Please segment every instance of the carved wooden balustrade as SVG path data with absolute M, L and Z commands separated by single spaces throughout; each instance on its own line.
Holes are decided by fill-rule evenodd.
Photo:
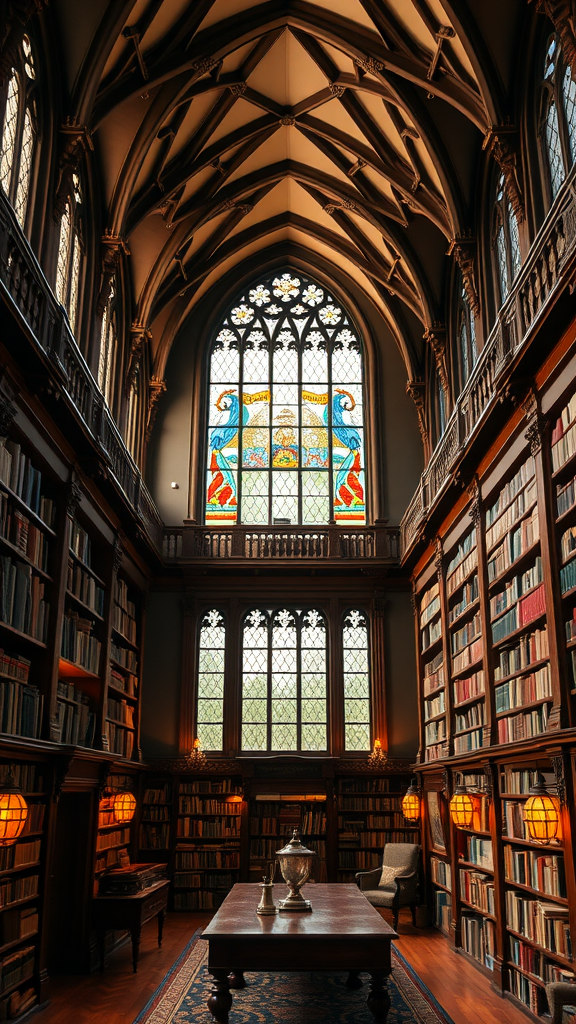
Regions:
M 456 403 L 443 435 L 439 441 L 423 474 L 418 488 L 400 524 L 402 558 L 406 554 L 418 537 L 425 524 L 430 511 L 450 480 L 464 450 L 481 428 L 488 413 L 500 399 L 507 379 L 509 365 L 529 342 L 557 291 L 566 286 L 565 266 L 576 257 L 576 169 L 573 170 L 556 199 L 532 246 L 491 331 L 474 369 Z
M 210 561 L 245 564 L 250 561 L 277 563 L 279 559 L 306 562 L 341 563 L 345 561 L 359 561 L 374 564 L 396 564 L 399 559 L 399 529 L 383 526 L 368 528 L 348 529 L 341 527 L 262 527 L 240 526 L 224 528 L 183 525 L 185 526 L 165 529 L 163 552 L 165 559 L 171 562 L 190 563 Z

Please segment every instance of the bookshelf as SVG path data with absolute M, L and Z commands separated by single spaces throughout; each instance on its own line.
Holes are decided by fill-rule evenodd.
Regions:
M 419 826 L 409 825 L 404 818 L 401 805 L 402 798 L 409 784 L 409 779 L 398 775 L 387 777 L 372 777 L 339 778 L 337 784 L 338 850 L 337 881 L 342 882 L 354 882 L 356 872 L 376 868 L 381 864 L 383 846 L 388 842 L 418 843 L 421 839 Z
M 160 853 L 167 855 L 170 845 L 170 829 L 172 817 L 172 800 L 173 786 L 171 781 L 163 778 L 147 778 L 142 797 L 139 828 L 139 857 L 145 859 L 152 858 L 152 854 Z
M 496 952 L 496 918 L 495 859 L 489 817 L 489 801 L 484 789 L 486 776 L 466 771 L 462 776 L 462 781 L 468 792 L 473 794 L 474 812 L 470 828 L 454 830 L 453 841 L 457 874 L 457 894 L 458 904 L 456 918 L 461 950 L 489 973 L 493 972 Z
M 129 759 L 135 758 L 138 753 L 139 692 L 139 668 L 141 649 L 141 610 L 141 593 L 125 578 L 117 573 L 115 582 L 112 606 L 112 632 L 110 646 L 110 661 L 108 679 L 105 722 L 105 736 L 109 751 Z
M 234 883 L 240 881 L 241 825 L 243 796 L 241 778 L 181 779 L 177 780 L 177 801 L 173 882 L 174 910 L 201 910 L 218 908 Z
M 313 862 L 311 877 L 318 882 L 328 881 L 326 836 L 327 828 L 327 796 L 325 784 L 296 789 L 288 783 L 282 785 L 283 792 L 259 785 L 251 787 L 249 806 L 249 881 L 259 882 L 269 871 L 269 865 L 275 863 L 277 851 L 285 846 L 292 837 L 294 828 L 298 829 L 303 844 L 318 854 Z
M 552 416 L 551 445 L 550 453 L 553 495 L 552 513 L 555 519 L 555 537 L 561 600 L 561 620 L 563 627 L 562 641 L 566 649 L 561 661 L 565 663 L 569 691 L 573 699 L 576 692 L 576 475 L 574 456 L 576 417 L 576 393 L 572 392 L 565 396 L 557 411 L 557 416 Z
M 447 732 L 447 717 L 445 675 L 445 663 L 443 639 L 441 602 L 442 598 L 440 581 L 436 578 L 432 581 L 428 580 L 423 591 L 419 597 L 419 611 L 417 635 L 419 657 L 421 668 L 424 750 L 424 760 L 431 761 L 443 756 Z
M 110 774 L 105 790 L 99 802 L 94 875 L 94 895 L 98 895 L 98 885 L 101 875 L 108 870 L 125 866 L 130 863 L 132 850 L 134 846 L 134 834 L 135 824 L 134 819 L 128 823 L 118 823 L 114 814 L 113 804 L 115 795 L 128 790 L 132 792 L 136 789 L 133 775 Z

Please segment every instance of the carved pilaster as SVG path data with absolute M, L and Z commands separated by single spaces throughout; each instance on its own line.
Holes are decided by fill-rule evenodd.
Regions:
M 422 380 L 407 381 L 406 392 L 415 404 L 417 412 L 419 428 L 425 453 L 426 454 L 428 450 L 429 438 L 426 421 L 425 399 L 426 391 L 426 383 Z
M 117 271 L 121 255 L 129 255 L 130 251 L 125 241 L 111 232 L 106 231 L 102 239 L 101 281 L 97 303 L 98 314 L 102 317 L 110 296 L 112 281 Z
M 483 142 L 483 149 L 487 150 L 496 161 L 504 177 L 507 197 L 519 222 L 524 220 L 525 214 L 524 200 L 520 183 L 517 158 L 519 141 L 517 129 L 511 125 L 493 126 L 486 131 Z
M 449 379 L 447 357 L 447 346 L 446 331 L 445 327 L 439 324 L 435 324 L 424 332 L 424 340 L 429 343 L 434 355 L 441 383 L 447 397 L 449 396 Z
M 476 476 L 467 488 L 467 494 L 471 502 L 469 510 L 469 515 L 477 529 L 481 522 L 481 503 L 479 482 Z
M 576 82 L 576 5 L 574 0 L 536 0 L 536 8 L 538 12 L 543 14 L 551 20 L 559 37 L 564 61 L 570 66 L 573 78 Z M 534 0 L 528 0 L 529 4 Z
M 528 423 L 527 429 L 524 436 L 529 443 L 531 453 L 533 456 L 537 455 L 542 446 L 544 427 L 544 422 L 540 414 L 538 401 L 535 390 L 531 389 L 522 404 Z
M 461 271 L 464 290 L 471 312 L 476 319 L 480 314 L 480 305 L 476 280 L 476 240 L 471 237 L 463 238 L 459 237 L 453 239 L 446 254 L 454 257 Z
M 149 342 L 152 336 L 150 330 L 138 322 L 134 322 L 131 327 L 130 353 L 129 358 L 125 381 L 125 394 L 128 396 L 135 379 L 145 345 Z
M 67 118 L 60 128 L 62 150 L 59 161 L 58 178 L 55 196 L 55 217 L 60 218 L 63 214 L 66 203 L 73 191 L 72 175 L 77 171 L 79 163 L 84 153 L 94 148 L 89 128 L 81 125 L 73 118 Z
M 146 433 L 146 441 L 150 441 L 157 410 L 157 404 L 161 396 L 166 390 L 166 385 L 165 381 L 157 377 L 153 376 L 149 382 L 148 415 Z
M 437 536 L 435 539 L 435 551 L 434 564 L 435 564 L 438 581 L 441 582 L 443 574 L 443 548 L 441 539 Z

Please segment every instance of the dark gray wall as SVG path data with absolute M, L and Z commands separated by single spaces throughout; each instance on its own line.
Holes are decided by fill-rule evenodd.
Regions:
M 396 592 L 386 594 L 385 619 L 386 657 L 386 679 L 389 749 L 391 755 L 412 757 L 416 755 L 418 748 L 417 684 L 414 632 L 414 617 L 409 594 Z
M 141 741 L 144 757 L 170 757 L 177 754 L 179 702 L 181 671 L 182 631 L 183 617 L 183 594 L 151 591 L 146 616 L 146 638 L 142 682 Z

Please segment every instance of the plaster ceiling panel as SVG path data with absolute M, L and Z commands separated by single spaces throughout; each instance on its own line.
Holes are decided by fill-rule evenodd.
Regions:
M 118 175 L 124 160 L 132 144 L 137 129 L 147 110 L 147 106 L 139 96 L 135 96 L 115 107 L 100 125 L 96 134 L 97 146 L 106 157 L 102 161 L 102 171 L 107 201 L 109 201 Z
M 326 103 L 316 110 L 312 112 L 312 116 L 316 117 L 325 122 L 329 125 L 342 131 L 366 145 L 370 145 L 368 140 L 357 125 L 353 119 L 348 113 L 338 99 L 334 99 Z
M 161 144 L 158 140 L 154 139 L 148 149 L 143 161 L 134 185 L 134 191 L 138 192 L 141 187 L 145 185 L 152 172 L 153 172 L 155 163 L 157 159 Z
M 347 73 L 353 73 L 355 69 L 355 66 L 352 60 L 344 51 L 322 41 L 322 48 L 340 71 Z
M 197 132 L 211 111 L 219 94 L 213 90 L 208 93 L 201 94 L 193 98 L 191 105 L 173 142 L 170 152 L 170 159 L 178 154 L 181 150 Z M 171 120 L 171 115 L 166 119 L 165 124 L 169 124 Z
M 195 294 L 189 310 L 194 307 L 202 296 L 222 278 L 233 275 L 236 267 L 247 260 L 255 253 L 263 249 L 269 248 L 280 242 L 286 242 L 288 238 L 288 228 L 282 228 L 253 241 L 225 260 L 214 270 L 209 274 L 199 287 Z
M 198 31 L 201 32 L 222 20 L 230 18 L 242 12 L 266 2 L 266 0 L 215 0 L 214 4 L 200 25 Z
M 120 34 L 111 50 L 103 71 L 103 77 L 105 78 L 113 68 L 119 57 L 130 52 L 134 52 L 134 47 L 132 42 L 126 39 Z M 132 25 L 138 22 L 148 6 L 148 0 L 136 0 L 128 16 L 127 25 Z
M 412 37 L 423 49 L 432 52 L 436 49 L 434 36 L 416 10 L 416 5 L 406 0 L 386 0 L 386 5 L 392 13 L 395 19 Z M 445 12 L 443 12 L 437 20 L 440 25 L 448 25 L 449 21 Z
M 64 66 L 68 88 L 71 92 L 77 75 L 93 37 L 108 6 L 107 0 L 96 0 L 89 4 L 78 3 L 77 0 L 56 0 L 54 7 L 58 24 L 59 41 L 65 57 Z
M 130 240 L 131 266 L 134 291 L 135 296 L 139 296 L 150 272 L 154 264 L 168 240 L 169 234 L 162 219 L 158 217 L 148 217 L 131 233 Z
M 142 40 L 142 49 L 148 49 L 156 46 L 190 7 L 190 0 L 163 0 L 158 6 L 158 10 Z M 138 19 L 131 14 L 130 24 L 135 24 Z
M 316 64 L 290 32 L 284 31 L 249 77 L 248 81 L 251 88 L 269 97 L 282 106 L 293 107 L 309 96 L 326 87 L 327 83 L 326 78 Z
M 382 176 L 379 172 L 368 166 L 362 169 L 362 174 L 367 177 L 371 184 L 376 187 L 379 193 L 388 199 L 395 201 L 392 187 L 388 180 Z
M 212 218 L 200 227 L 195 229 L 193 237 L 188 248 L 185 252 L 184 258 L 187 259 L 202 248 L 211 236 L 216 232 L 218 228 L 230 215 L 229 210 Z
M 444 187 L 442 181 L 438 172 L 436 163 L 430 151 L 423 140 L 415 140 L 414 144 L 419 158 L 424 166 L 433 184 L 442 196 L 444 193 Z
M 473 67 L 467 55 L 465 47 L 457 35 L 449 41 L 452 48 L 453 48 L 462 64 L 472 77 L 475 78 Z M 430 9 L 437 20 L 438 24 L 447 25 L 451 24 L 440 0 L 427 0 Z M 496 32 L 491 32 L 490 37 L 490 42 L 494 36 L 499 34 Z M 501 8 L 505 6 L 501 4 Z M 483 0 L 484 5 L 486 0 Z
M 392 248 L 383 241 L 382 234 L 377 227 L 360 214 L 347 211 L 347 214 L 365 236 L 369 242 L 379 254 L 381 254 L 386 260 L 391 261 L 393 257 Z
M 380 309 L 384 308 L 383 303 L 372 283 L 362 270 L 357 267 L 355 263 L 342 254 L 338 254 L 338 269 L 349 277 L 372 297 Z M 290 228 L 289 234 L 290 240 L 299 243 L 304 248 L 320 254 L 330 264 L 334 264 L 335 260 L 334 250 L 324 243 L 316 239 L 311 239 L 310 235 L 295 228 Z
M 357 98 L 363 107 L 369 114 L 377 130 L 386 136 L 388 142 L 402 159 L 406 161 L 406 152 L 401 137 L 396 128 L 381 98 L 369 92 L 357 93 Z M 399 113 L 403 120 L 411 123 L 404 113 L 399 111 Z
M 347 239 L 346 234 L 337 224 L 299 183 L 290 178 L 285 178 L 274 186 L 258 203 L 253 210 L 238 223 L 230 233 L 231 237 L 245 230 L 252 225 L 288 212 L 308 219 L 314 223 Z
M 222 64 L 221 74 L 225 74 L 237 70 L 244 62 L 253 49 L 255 44 L 254 41 L 236 49 L 225 57 Z
M 199 172 L 186 182 L 184 192 L 181 200 L 181 204 L 185 203 L 189 198 L 202 189 L 202 188 L 214 175 L 214 168 L 208 166 Z
M 275 133 L 265 142 L 260 146 L 226 179 L 227 183 L 237 180 L 268 165 L 286 160 L 289 156 L 289 145 L 288 136 L 290 129 L 286 127 L 279 127 Z
M 350 186 L 350 180 L 345 173 L 338 168 L 316 145 L 295 128 L 287 129 L 290 133 L 290 158 L 307 165 L 315 170 L 329 175 Z
M 330 13 L 345 18 L 374 31 L 374 23 L 363 7 L 359 0 L 313 0 L 314 5 L 321 8 Z
M 215 128 L 209 139 L 209 145 L 213 144 L 232 132 L 248 124 L 263 115 L 264 111 L 240 97 L 235 100 L 234 104 L 223 119 Z

